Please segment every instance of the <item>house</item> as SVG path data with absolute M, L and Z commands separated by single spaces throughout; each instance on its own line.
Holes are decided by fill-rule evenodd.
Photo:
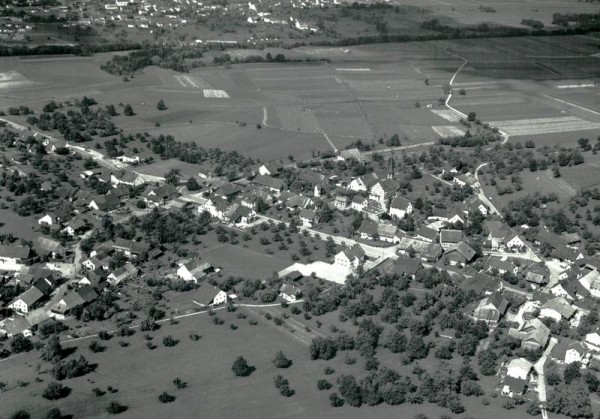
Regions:
M 257 212 L 263 211 L 266 207 L 272 205 L 273 200 L 269 194 L 265 191 L 258 189 L 252 189 L 245 192 L 242 197 L 240 201 L 241 205 L 249 208 Z
M 334 207 L 341 211 L 345 210 L 349 207 L 350 203 L 348 197 L 342 195 L 338 195 L 334 198 L 333 205 Z
M 518 329 L 510 329 L 509 334 L 521 339 L 521 347 L 525 349 L 534 350 L 545 348 L 550 338 L 550 331 L 548 327 L 538 319 L 536 318 L 522 324 Z
M 7 245 L 0 245 L 0 270 L 17 271 L 32 258 L 31 248 L 27 246 Z
M 493 256 L 490 256 L 487 261 L 488 271 L 491 272 L 496 272 L 502 275 L 508 272 L 514 275 L 518 274 L 518 266 L 510 262 L 505 258 L 501 258 Z
M 143 242 L 141 242 L 119 238 L 116 238 L 113 244 L 113 249 L 117 252 L 124 254 L 127 258 L 134 259 L 144 259 L 147 255 L 150 248 L 150 244 Z
M 121 162 L 121 163 L 134 164 L 139 164 L 140 162 L 140 157 L 138 156 L 131 157 L 123 155 L 115 157 L 115 160 Z
M 469 174 L 460 174 L 462 175 L 455 176 L 453 179 L 453 183 L 454 183 L 461 187 L 468 186 L 474 186 L 477 182 L 473 175 Z
M 229 217 L 229 222 L 239 227 L 244 228 L 249 226 L 256 218 L 256 212 L 246 206 L 238 205 L 235 210 Z
M 415 232 L 415 236 L 417 239 L 431 243 L 437 243 L 438 232 L 435 230 L 428 227 L 421 227 Z
M 45 260 L 57 259 L 61 259 L 65 257 L 66 253 L 66 249 L 62 246 L 60 242 L 46 237 L 38 236 L 35 241 L 33 248 L 36 254 Z
M 170 200 L 176 197 L 178 193 L 176 188 L 171 184 L 165 184 L 157 187 L 155 186 L 147 186 L 142 195 L 143 200 L 148 205 L 152 206 L 156 206 L 163 205 Z
M 8 338 L 12 338 L 18 335 L 21 335 L 25 337 L 30 337 L 33 335 L 32 330 L 32 326 L 28 320 L 26 316 L 15 316 L 4 319 L 0 323 L 0 335 L 4 335 L 8 337 Z
M 258 169 L 258 173 L 262 176 L 270 176 L 275 177 L 279 175 L 283 169 L 283 163 L 280 161 L 271 161 L 261 165 Z
M 302 293 L 301 289 L 292 285 L 283 283 L 279 289 L 279 293 L 282 298 L 289 302 L 294 302 L 298 301 L 301 297 Z
M 97 292 L 89 285 L 84 285 L 67 293 L 54 305 L 50 309 L 49 316 L 58 320 L 64 320 L 71 314 L 74 309 L 81 308 L 92 302 L 98 298 Z
M 506 248 L 511 249 L 520 249 L 526 246 L 524 242 L 518 235 L 513 233 L 504 238 L 504 240 Z
M 527 380 L 531 371 L 533 368 L 533 363 L 528 360 L 524 358 L 517 358 L 511 360 L 507 365 L 507 376 L 524 380 Z
M 316 214 L 313 210 L 307 209 L 302 209 L 299 214 L 298 216 L 301 222 L 303 227 L 313 227 L 313 226 L 316 221 Z
M 375 240 L 378 236 L 377 237 L 378 231 L 378 224 L 372 220 L 366 218 L 362 220 L 362 221 L 357 231 L 361 239 L 371 240 Z
M 223 291 L 215 287 L 205 284 L 197 291 L 194 297 L 193 301 L 198 304 L 209 307 L 216 306 L 227 302 L 227 294 Z
M 128 262 L 123 266 L 115 270 L 109 274 L 107 278 L 108 282 L 112 285 L 117 285 L 121 282 L 130 278 L 138 274 L 138 270 L 135 266 Z
M 78 282 L 80 286 L 83 285 L 88 285 L 96 289 L 100 289 L 104 288 L 103 283 L 106 279 L 106 274 L 101 268 L 96 270 L 87 272 L 82 275 Z
M 422 260 L 428 262 L 435 262 L 442 256 L 443 250 L 440 245 L 408 237 L 402 237 L 398 243 L 398 253 L 411 256 L 413 254 L 417 255 Z
M 589 291 L 592 296 L 596 298 L 600 298 L 600 272 L 596 269 L 590 271 L 579 279 L 578 282 L 588 291 Z
M 257 175 L 252 181 L 254 184 L 274 193 L 279 193 L 283 190 L 284 184 L 283 180 L 267 176 Z
M 582 342 L 566 338 L 561 338 L 553 348 L 550 353 L 550 357 L 557 363 L 566 365 L 578 362 L 583 365 L 589 364 L 591 356 L 590 349 Z
M 424 269 L 420 259 L 403 256 L 399 256 L 396 260 L 392 259 L 388 259 L 378 266 L 377 269 L 381 272 L 393 275 L 415 279 L 417 274 Z
M 127 171 L 123 170 L 110 175 L 110 183 L 115 187 L 122 184 L 129 186 L 139 186 L 144 184 L 145 182 L 142 176 L 137 173 L 131 171 Z
M 476 320 L 483 321 L 489 324 L 496 324 L 505 313 L 508 307 L 508 302 L 501 293 L 497 292 L 479 301 L 473 312 L 472 317 Z
M 237 184 L 229 182 L 224 182 L 215 189 L 214 194 L 216 196 L 224 198 L 231 201 L 235 196 L 239 194 L 242 190 L 241 186 Z
M 341 267 L 350 268 L 357 268 L 365 259 L 366 255 L 360 244 L 356 244 L 350 248 L 346 248 L 334 256 L 334 264 Z
M 377 225 L 377 236 L 378 240 L 387 242 L 392 243 L 399 241 L 400 240 L 396 238 L 397 228 L 395 225 L 389 223 L 379 222 Z
M 600 334 L 596 331 L 586 334 L 585 340 L 585 344 L 589 347 L 597 351 L 600 351 Z
M 568 247 L 573 248 L 577 248 L 581 243 L 582 239 L 580 235 L 576 232 L 574 233 L 563 233 L 561 236 L 562 239 Z
M 217 218 L 223 221 L 225 219 L 225 215 L 231 206 L 230 202 L 223 198 L 219 197 L 211 197 L 201 206 L 199 206 L 199 212 L 207 211 L 212 217 Z
M 117 196 L 110 194 L 106 194 L 108 195 L 103 195 L 92 198 L 88 205 L 90 208 L 101 211 L 107 212 L 113 210 L 117 208 L 121 205 L 121 202 Z
M 469 263 L 475 258 L 476 254 L 475 250 L 471 246 L 465 242 L 461 241 L 455 246 L 451 248 L 445 252 L 444 257 L 452 266 L 464 266 Z
M 365 210 L 367 208 L 368 204 L 368 199 L 362 196 L 358 195 L 354 196 L 351 202 L 351 208 L 354 210 L 361 212 Z
M 372 173 L 353 179 L 349 185 L 349 189 L 358 192 L 365 192 L 370 191 L 373 186 L 377 183 L 379 179 L 376 174 Z
M 550 293 L 553 295 L 557 297 L 561 297 L 567 300 L 568 301 L 573 301 L 577 299 L 576 293 L 574 293 L 571 289 L 571 287 L 566 286 L 566 283 L 563 283 L 559 282 L 550 289 Z
M 569 248 L 565 246 L 561 246 L 554 249 L 552 253 L 553 258 L 558 261 L 565 263 L 569 265 L 573 265 L 576 261 L 584 259 L 585 255 L 581 251 L 574 249 Z
M 456 230 L 444 229 L 440 231 L 440 244 L 444 250 L 446 250 L 457 245 L 461 242 L 463 237 L 463 232 L 460 230 Z
M 57 217 L 53 214 L 46 214 L 38 220 L 38 225 L 45 226 L 51 226 L 55 225 L 60 224 L 60 222 Z
M 513 398 L 520 397 L 527 391 L 528 385 L 528 381 L 523 379 L 506 376 L 502 384 L 502 388 L 501 393 L 503 396 Z
M 552 299 L 541 305 L 540 310 L 540 318 L 550 318 L 557 322 L 563 319 L 567 321 L 571 319 L 577 310 L 565 299 L 562 297 L 557 297 Z
M 45 297 L 44 293 L 34 286 L 29 288 L 18 297 L 8 304 L 8 307 L 21 313 L 26 313 L 32 310 Z
M 190 261 L 180 264 L 177 272 L 177 276 L 185 281 L 197 283 L 201 279 L 210 273 L 214 271 L 214 269 L 210 263 L 205 262 L 201 262 L 197 259 Z
M 80 218 L 76 218 L 76 219 L 69 221 L 65 227 L 62 231 L 66 234 L 72 237 L 76 235 L 80 234 L 84 232 L 89 228 L 89 224 L 85 220 Z
M 389 215 L 401 219 L 407 215 L 412 214 L 413 210 L 413 206 L 411 202 L 406 198 L 397 196 L 398 197 L 393 198 L 390 204 Z
M 314 205 L 312 198 L 298 194 L 287 191 L 283 191 L 278 198 L 278 202 L 287 208 L 288 210 L 292 210 L 297 208 L 304 209 L 311 207 Z
M 533 264 L 527 268 L 525 274 L 525 280 L 529 282 L 533 283 L 537 285 L 542 285 L 547 283 L 547 279 L 549 275 L 548 269 L 538 264 Z
M 362 157 L 359 149 L 357 148 L 352 148 L 350 149 L 345 149 L 340 151 L 336 158 L 339 161 L 354 160 L 358 162 L 362 162 Z
M 388 204 L 394 194 L 398 191 L 399 185 L 395 180 L 391 179 L 384 179 L 379 181 L 374 185 L 372 187 L 369 192 L 369 198 L 379 203 L 383 207 L 384 211 L 387 210 Z

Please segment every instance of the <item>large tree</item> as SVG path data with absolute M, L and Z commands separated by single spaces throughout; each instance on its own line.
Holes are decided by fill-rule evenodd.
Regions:
M 550 394 L 547 403 L 547 409 L 552 412 L 561 414 L 575 418 L 591 418 L 593 417 L 588 390 L 586 384 L 581 381 L 575 381 L 567 386 L 557 386 Z

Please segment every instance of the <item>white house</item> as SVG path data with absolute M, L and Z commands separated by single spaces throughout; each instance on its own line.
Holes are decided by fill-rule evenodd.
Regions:
M 204 284 L 198 291 L 195 295 L 193 301 L 201 305 L 210 307 L 219 305 L 227 302 L 227 296 L 226 292 L 217 288 Z
M 49 214 L 46 214 L 38 220 L 38 224 L 40 225 L 44 225 L 51 226 L 57 223 L 58 222 L 56 218 Z
M 576 310 L 567 300 L 562 297 L 558 297 L 548 301 L 540 307 L 540 317 L 545 318 L 550 318 L 557 322 L 563 319 L 568 320 L 572 318 L 576 311 Z
M 390 216 L 400 218 L 400 219 L 404 218 L 407 214 L 411 214 L 413 211 L 413 207 L 411 202 L 407 199 L 403 197 L 395 197 L 391 202 L 389 212 Z
M 18 271 L 25 263 L 31 256 L 31 251 L 30 247 L 26 246 L 4 245 L 0 245 L 0 269 L 3 270 Z
M 314 223 L 316 218 L 316 213 L 313 211 L 308 209 L 304 209 L 299 213 L 299 217 L 303 227 L 312 227 Z
M 298 301 L 301 297 L 302 293 L 301 289 L 292 285 L 286 284 L 282 284 L 279 290 L 279 294 L 280 294 L 282 298 L 289 302 L 294 302 Z
M 199 279 L 203 278 L 205 276 L 213 270 L 212 264 L 206 262 L 202 263 L 198 260 L 194 260 L 186 263 L 181 263 L 177 271 L 177 276 L 185 281 L 197 283 Z
M 351 204 L 351 208 L 357 211 L 361 212 L 365 210 L 368 206 L 368 201 L 366 198 L 359 195 L 357 195 L 353 197 Z
M 353 179 L 349 185 L 349 189 L 358 192 L 367 192 L 377 183 L 378 179 L 377 175 L 373 174 L 369 174 Z
M 599 332 L 594 332 L 586 334 L 585 341 L 586 345 L 596 350 L 600 350 L 600 334 L 597 333 Z
M 519 248 L 521 248 L 525 246 L 525 245 L 524 241 L 517 235 L 515 234 L 508 237 L 505 243 L 506 247 L 510 249 Z
M 365 253 L 361 246 L 357 244 L 352 247 L 353 248 L 343 250 L 336 255 L 334 259 L 334 264 L 338 266 L 352 269 L 357 267 L 364 261 L 365 257 Z
M 8 307 L 19 312 L 23 313 L 27 313 L 32 310 L 35 306 L 44 296 L 44 295 L 39 289 L 34 286 L 32 286 L 24 292 L 18 297 L 10 303 L 9 303 Z
M 507 366 L 507 376 L 524 380 L 526 380 L 533 367 L 533 364 L 525 358 L 517 358 L 510 361 Z

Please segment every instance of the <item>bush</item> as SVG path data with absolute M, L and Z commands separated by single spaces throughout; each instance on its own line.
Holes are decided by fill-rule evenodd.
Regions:
M 318 390 L 322 391 L 323 390 L 327 390 L 331 389 L 333 385 L 328 381 L 324 379 L 320 379 L 317 383 L 317 386 Z
M 328 338 L 321 338 L 319 337 L 312 340 L 310 347 L 310 355 L 312 360 L 320 359 L 327 360 L 334 358 L 337 352 L 337 347 L 335 343 L 332 339 Z
M 282 351 L 279 351 L 276 356 L 273 362 L 277 369 L 278 368 L 288 368 L 292 365 L 292 361 L 287 358 L 283 353 Z
M 93 353 L 97 353 L 102 352 L 106 349 L 106 347 L 100 344 L 99 341 L 92 341 L 88 347 Z
M 251 366 L 249 366 L 246 360 L 241 356 L 234 361 L 234 362 L 232 366 L 232 370 L 236 376 L 240 377 L 244 377 L 248 376 L 253 372 L 255 368 Z
M 57 400 L 66 397 L 70 394 L 71 390 L 70 388 L 59 383 L 54 381 L 49 383 L 45 390 L 43 392 L 41 396 L 49 400 Z
M 159 395 L 158 398 L 161 403 L 170 403 L 176 400 L 176 397 L 167 393 L 165 390 L 164 392 Z
M 28 419 L 31 417 L 29 413 L 27 411 L 23 410 L 19 410 L 15 412 L 9 417 L 12 419 Z
M 52 370 L 52 374 L 54 378 L 58 380 L 62 380 L 66 378 L 73 378 L 77 377 L 82 376 L 94 370 L 96 366 L 94 364 L 90 364 L 85 357 L 81 356 L 76 360 L 73 359 L 67 362 L 55 364 Z
M 98 338 L 101 340 L 108 340 L 113 336 L 108 332 L 103 330 L 98 333 Z
M 179 341 L 173 338 L 172 336 L 168 335 L 169 336 L 165 336 L 162 341 L 163 345 L 167 347 L 172 347 L 178 344 Z
M 61 412 L 60 409 L 56 408 L 52 408 L 47 412 L 46 417 L 46 419 L 62 419 L 62 417 L 63 417 Z
M 127 410 L 127 406 L 122 405 L 119 403 L 115 401 L 113 401 L 107 406 L 106 410 L 108 414 L 114 415 L 122 413 L 126 411 Z
M 332 393 L 329 398 L 330 402 L 330 405 L 333 407 L 340 407 L 344 405 L 344 400 L 339 397 L 337 393 Z
M 176 378 L 173 382 L 177 389 L 183 389 L 187 387 L 187 383 L 183 381 L 179 378 Z

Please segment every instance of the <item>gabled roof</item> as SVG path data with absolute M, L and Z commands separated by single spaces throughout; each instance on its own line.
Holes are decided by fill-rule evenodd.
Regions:
M 424 267 L 419 259 L 402 256 L 395 260 L 393 267 L 393 273 L 400 275 L 415 275 Z
M 205 284 L 199 288 L 194 296 L 194 301 L 206 306 L 211 304 L 216 296 L 222 291 L 220 289 L 207 284 Z
M 466 242 L 462 241 L 461 241 L 452 249 L 459 253 L 466 261 L 470 261 L 473 259 L 476 254 L 475 250 L 468 244 Z
M 284 182 L 280 179 L 278 179 L 267 176 L 258 175 L 253 179 L 253 183 L 254 183 L 260 186 L 264 186 L 273 189 L 278 190 L 282 190 L 283 188 Z
M 395 225 L 381 222 L 377 224 L 377 232 L 378 236 L 386 238 L 394 238 L 397 231 L 397 227 Z
M 378 231 L 378 225 L 374 221 L 367 218 L 364 218 L 358 230 L 359 233 L 363 234 L 363 233 L 369 236 L 373 236 L 377 235 Z
M 411 202 L 407 199 L 403 197 L 397 196 L 391 201 L 390 208 L 392 209 L 396 209 L 405 211 L 408 210 L 408 209 L 411 204 Z
M 120 206 L 120 201 L 117 196 L 112 194 L 104 195 L 96 196 L 91 200 L 96 203 L 100 211 L 106 211 Z
M 495 256 L 490 256 L 487 262 L 488 266 L 493 267 L 499 270 L 502 270 L 512 272 L 516 267 L 517 266 L 512 263 Z
M 29 288 L 18 297 L 11 302 L 11 304 L 16 301 L 20 299 L 29 307 L 31 306 L 45 296 L 40 290 L 33 286 Z
M 0 329 L 5 331 L 8 335 L 15 335 L 20 334 L 27 330 L 31 328 L 30 324 L 24 316 L 15 316 L 5 319 L 1 324 Z
M 38 236 L 34 244 L 34 248 L 37 254 L 46 255 L 55 252 L 60 252 L 64 251 L 63 246 L 57 241 L 46 237 Z
M 547 302 L 540 307 L 541 310 L 546 309 L 550 309 L 555 311 L 559 313 L 563 318 L 567 320 L 571 318 L 575 314 L 576 310 L 567 300 L 561 297 L 556 298 L 552 299 Z
M 302 290 L 301 289 L 290 284 L 284 284 L 286 283 L 282 284 L 279 290 L 280 293 L 284 293 L 288 295 L 294 295 L 294 296 L 298 297 L 302 294 Z
M 378 182 L 381 187 L 385 193 L 390 193 L 394 192 L 398 189 L 399 185 L 394 179 L 390 179 L 386 178 Z
M 426 227 L 422 227 L 416 230 L 415 234 L 416 236 L 420 236 L 431 240 L 434 241 L 436 240 L 438 234 L 436 230 Z
M 537 318 L 529 321 L 523 324 L 519 330 L 520 332 L 524 333 L 523 342 L 534 342 L 543 348 L 547 343 L 550 336 L 550 331 L 548 327 Z
M 458 244 L 462 239 L 463 238 L 463 234 L 462 230 L 460 230 L 444 229 L 440 231 L 440 242 L 443 243 L 450 243 L 450 244 L 454 243 Z
M 27 246 L 5 245 L 0 245 L 0 257 L 12 258 L 19 259 L 26 259 L 30 257 L 31 253 L 31 249 Z
M 316 217 L 316 213 L 313 211 L 309 209 L 302 209 L 299 214 L 299 218 L 304 219 L 312 220 Z

